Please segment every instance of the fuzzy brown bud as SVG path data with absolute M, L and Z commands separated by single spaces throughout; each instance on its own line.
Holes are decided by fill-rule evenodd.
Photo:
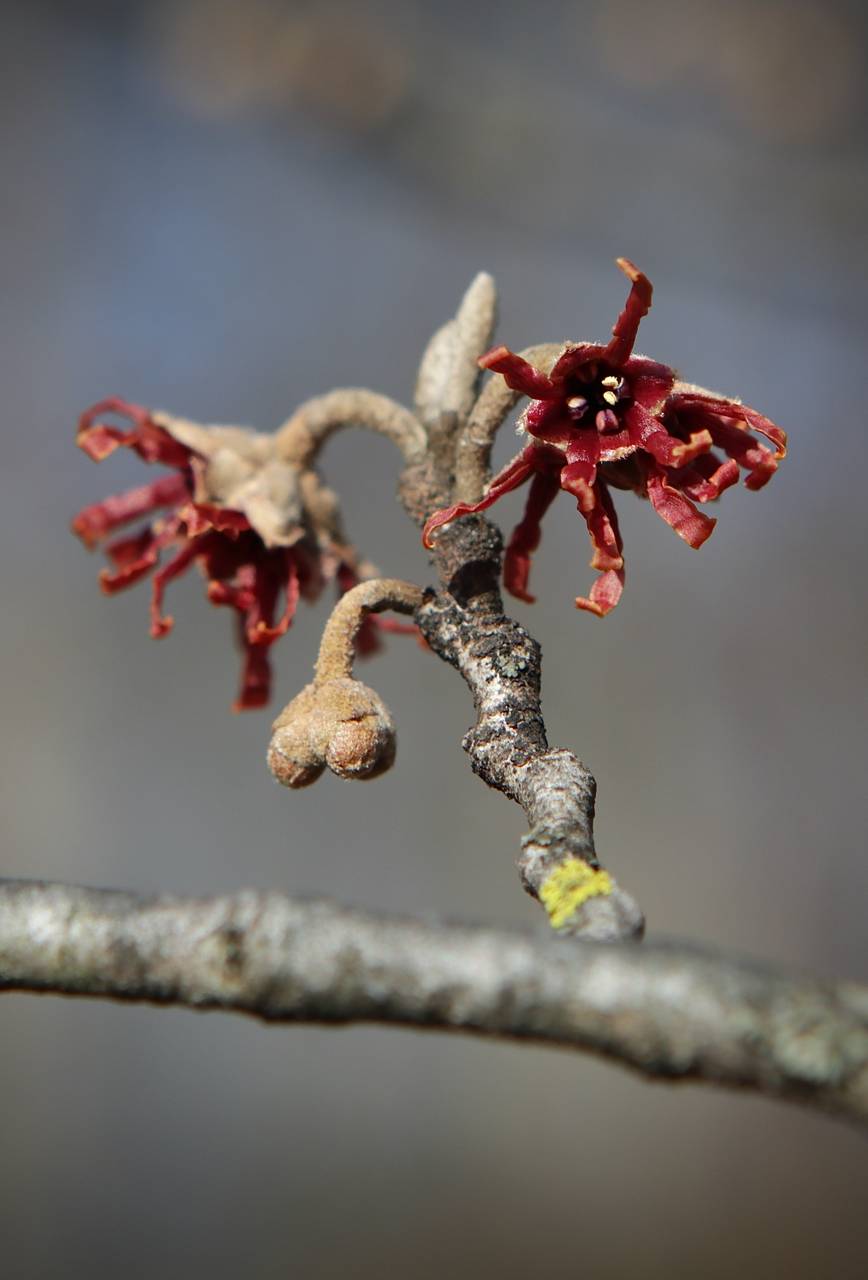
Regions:
M 391 767 L 395 757 L 396 734 L 389 711 L 377 693 L 364 684 L 350 677 L 341 677 L 308 685 L 284 710 L 274 723 L 268 754 L 268 765 L 274 777 L 284 785 L 296 789 L 309 785 L 318 778 L 326 766 L 339 777 L 360 780 L 376 777 Z

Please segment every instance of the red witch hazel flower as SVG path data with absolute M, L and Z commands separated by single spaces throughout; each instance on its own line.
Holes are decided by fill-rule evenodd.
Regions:
M 152 574 L 151 635 L 157 639 L 170 632 L 174 621 L 162 612 L 166 585 L 196 562 L 206 579 L 208 600 L 235 610 L 243 659 L 241 686 L 235 710 L 265 706 L 270 693 L 269 647 L 289 629 L 300 597 L 315 599 L 327 581 L 335 580 L 341 593 L 369 574 L 343 540 L 336 501 L 313 470 L 296 466 L 278 457 L 273 437 L 236 427 L 204 426 L 110 398 L 85 411 L 79 423 L 77 443 L 94 461 L 101 461 L 120 447 L 132 448 L 145 462 L 162 464 L 173 470 L 150 483 L 85 508 L 75 518 L 71 528 L 91 549 L 125 526 L 144 518 L 144 527 L 105 543 L 105 551 L 111 567 L 100 572 L 101 590 L 111 595 Z M 97 420 L 106 413 L 130 421 L 130 430 Z M 371 628 L 359 647 L 370 651 L 377 643 Z M 171 552 L 171 558 L 161 565 L 161 554 Z
M 475 503 L 457 503 L 430 516 L 422 537 L 429 548 L 434 531 L 457 517 L 486 510 L 505 494 L 531 480 L 525 511 L 509 542 L 504 563 L 504 587 L 517 598 L 533 602 L 527 588 L 532 554 L 540 544 L 542 518 L 560 488 L 572 494 L 587 525 L 594 551 L 591 567 L 600 571 L 588 596 L 576 598 L 576 606 L 604 617 L 619 602 L 624 582 L 622 543 L 610 488 L 628 489 L 649 500 L 657 513 L 693 548 L 701 547 L 717 523 L 694 505 L 714 501 L 746 471 L 745 486 L 757 490 L 769 480 L 786 451 L 786 434 L 762 415 L 737 401 L 679 381 L 674 369 L 632 353 L 639 325 L 651 306 L 652 287 L 647 277 L 625 258 L 617 264 L 631 282 L 631 291 L 608 344 L 567 344 L 548 375 L 502 345 L 482 356 L 480 366 L 502 375 L 509 387 L 531 399 L 518 428 L 532 437 L 522 452 L 492 479 L 483 498 Z M 764 437 L 773 447 L 758 442 L 751 432 Z

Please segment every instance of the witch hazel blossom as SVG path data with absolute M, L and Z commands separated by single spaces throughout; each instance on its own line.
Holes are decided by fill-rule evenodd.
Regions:
M 151 577 L 151 635 L 157 639 L 170 633 L 174 620 L 163 612 L 164 593 L 169 583 L 196 563 L 206 580 L 208 600 L 234 610 L 242 659 L 241 687 L 234 709 L 259 708 L 268 702 L 271 684 L 269 649 L 290 627 L 300 598 L 315 600 L 328 581 L 335 581 L 339 594 L 354 587 L 372 569 L 361 564 L 343 538 L 336 501 L 312 469 L 299 467 L 278 456 L 273 436 L 236 427 L 205 426 L 114 398 L 96 404 L 81 416 L 76 442 L 94 461 L 102 461 L 120 447 L 132 449 L 146 462 L 170 467 L 171 471 L 144 485 L 86 507 L 73 519 L 72 530 L 91 548 L 102 545 L 110 565 L 100 573 L 101 590 L 110 595 Z M 361 637 L 360 648 L 368 652 L 378 646 L 373 620 Z M 135 532 L 118 532 L 139 521 L 144 521 Z M 122 426 L 104 420 L 105 415 L 127 422 Z
M 649 500 L 655 510 L 692 548 L 701 547 L 717 522 L 696 507 L 716 500 L 744 471 L 746 488 L 759 489 L 769 480 L 786 451 L 786 434 L 770 420 L 738 401 L 680 381 L 673 368 L 633 353 L 640 322 L 650 309 L 653 289 L 647 277 L 630 261 L 621 257 L 617 264 L 631 282 L 630 293 L 607 344 L 567 343 L 548 375 L 502 345 L 481 356 L 479 366 L 501 375 L 511 389 L 530 398 L 518 430 L 530 438 L 524 449 L 491 480 L 483 497 L 477 503 L 457 503 L 434 513 L 426 523 L 422 539 L 430 549 L 435 531 L 460 516 L 481 512 L 515 489 L 530 482 L 525 510 L 508 543 L 504 563 L 504 586 L 514 597 L 533 603 L 528 584 L 532 556 L 541 541 L 541 520 L 559 491 L 571 493 L 587 526 L 593 550 L 591 566 L 599 572 L 587 597 L 577 597 L 576 606 L 603 617 L 618 604 L 624 585 L 623 545 L 610 489 L 628 489 Z
M 414 523 L 451 492 L 462 500 L 429 515 L 423 536 L 429 547 L 438 529 L 464 515 L 485 510 L 514 489 L 527 485 L 525 510 L 509 541 L 502 570 L 508 590 L 530 602 L 529 574 L 546 511 L 561 489 L 571 494 L 589 530 L 597 579 L 576 605 L 603 616 L 617 604 L 624 586 L 623 548 L 613 497 L 619 488 L 639 493 L 690 546 L 701 547 L 715 525 L 703 509 L 742 476 L 751 490 L 766 485 L 786 451 L 783 431 L 747 405 L 682 381 L 671 367 L 634 353 L 638 329 L 653 300 L 648 278 L 626 259 L 618 260 L 631 288 L 608 342 L 534 346 L 523 357 L 502 346 L 491 348 L 497 300 L 493 280 L 483 272 L 474 279 L 453 318 L 426 345 L 411 409 L 366 388 L 340 387 L 305 401 L 270 435 L 235 427 L 203 425 L 112 398 L 94 406 L 80 420 L 77 443 L 96 462 L 127 448 L 156 469 L 150 482 L 90 505 L 78 514 L 72 527 L 89 547 L 103 546 L 108 560 L 100 581 L 109 595 L 150 578 L 152 636 L 165 636 L 174 624 L 163 608 L 166 588 L 194 564 L 205 578 L 207 597 L 233 611 L 242 653 L 241 689 L 235 708 L 263 706 L 270 692 L 270 648 L 289 629 L 301 598 L 315 599 L 329 582 L 340 596 L 323 633 L 314 679 L 275 720 L 268 758 L 272 774 L 290 788 L 306 787 L 328 770 L 342 778 L 374 778 L 390 767 L 395 755 L 395 727 L 382 699 L 353 675 L 353 659 L 376 641 L 375 627 L 386 611 L 416 620 L 432 653 L 457 667 L 473 692 L 478 722 L 464 740 L 474 768 L 488 784 L 521 803 L 532 826 L 519 859 L 522 884 L 544 906 L 554 929 L 604 942 L 639 937 L 645 921 L 637 902 L 599 865 L 593 842 L 594 778 L 571 751 L 548 749 L 539 701 L 539 651 L 533 639 L 512 620 L 486 612 L 484 644 L 478 642 L 469 592 L 485 585 L 499 569 L 498 541 L 456 529 L 435 554 L 440 590 L 381 576 L 347 544 L 337 497 L 320 479 L 318 463 L 325 442 L 348 426 L 365 428 L 393 442 L 404 458 L 398 495 Z M 482 489 L 494 435 L 522 394 L 529 402 L 521 418 L 522 451 Z M 498 655 L 508 650 L 519 655 L 504 679 Z M 479 390 L 480 366 L 496 375 Z

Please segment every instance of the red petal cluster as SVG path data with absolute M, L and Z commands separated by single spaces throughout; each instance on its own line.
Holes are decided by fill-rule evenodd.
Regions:
M 111 567 L 100 572 L 101 590 L 110 595 L 152 575 L 151 635 L 159 639 L 172 629 L 173 619 L 162 614 L 165 586 L 196 563 L 207 580 L 207 596 L 213 604 L 230 606 L 236 614 L 243 659 L 240 693 L 233 707 L 237 710 L 261 707 L 269 700 L 271 676 L 268 649 L 290 627 L 300 595 L 314 599 L 324 582 L 317 552 L 301 539 L 291 546 L 267 547 L 242 512 L 194 500 L 193 452 L 153 420 L 148 410 L 118 399 L 107 399 L 83 413 L 76 441 L 89 456 L 99 462 L 120 447 L 131 448 L 148 463 L 161 463 L 175 470 L 151 483 L 84 508 L 75 518 L 71 528 L 91 548 L 139 518 L 149 519 L 142 529 L 107 542 L 104 549 Z M 133 425 L 127 430 L 96 420 L 106 412 L 126 419 Z M 174 554 L 161 566 L 161 556 L 170 549 Z M 278 616 L 281 595 L 284 603 Z
M 669 366 L 632 354 L 640 322 L 651 307 L 652 287 L 647 277 L 625 258 L 617 263 L 631 281 L 631 291 L 608 344 L 569 344 L 547 375 L 505 347 L 494 348 L 480 359 L 480 366 L 501 374 L 510 387 L 531 399 L 522 421 L 531 441 L 490 483 L 484 497 L 477 504 L 459 503 L 431 515 L 422 537 L 429 548 L 434 531 L 459 516 L 480 512 L 530 479 L 525 512 L 509 540 L 504 565 L 504 585 L 515 597 L 532 602 L 528 587 L 531 558 L 541 539 L 541 519 L 559 490 L 571 492 L 586 523 L 593 548 L 591 566 L 599 572 L 588 596 L 576 598 L 576 606 L 604 617 L 619 602 L 624 582 L 623 547 L 609 487 L 629 489 L 649 499 L 656 512 L 692 547 L 699 548 L 717 523 L 695 506 L 713 501 L 746 470 L 745 486 L 755 490 L 766 483 L 787 451 L 785 432 L 758 413 L 734 400 L 679 382 Z M 759 443 L 751 432 L 765 437 L 774 448 Z

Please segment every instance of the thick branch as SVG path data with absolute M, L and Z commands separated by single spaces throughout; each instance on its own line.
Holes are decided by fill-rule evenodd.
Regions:
M 658 1079 L 703 1081 L 785 1098 L 868 1122 L 868 987 L 787 977 L 756 965 L 678 945 L 563 946 L 497 931 L 435 926 L 347 911 L 326 903 L 302 903 L 274 893 L 243 892 L 230 897 L 187 900 L 7 880 L 0 883 L 0 989 L 96 996 L 243 1012 L 272 1021 L 332 1023 L 362 1021 L 458 1030 L 595 1051 Z

